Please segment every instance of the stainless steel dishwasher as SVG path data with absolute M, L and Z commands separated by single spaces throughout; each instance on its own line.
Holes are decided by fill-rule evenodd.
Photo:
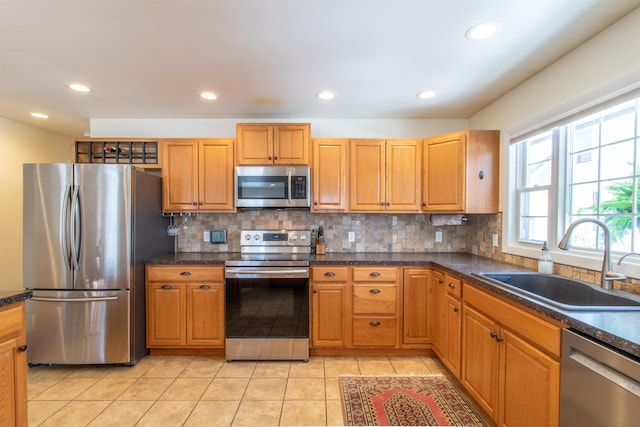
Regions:
M 563 330 L 562 343 L 560 406 L 560 427 L 585 426 L 595 427 L 606 426 L 614 426 L 618 427 L 637 426 L 640 418 L 640 362 L 599 342 L 569 330 Z

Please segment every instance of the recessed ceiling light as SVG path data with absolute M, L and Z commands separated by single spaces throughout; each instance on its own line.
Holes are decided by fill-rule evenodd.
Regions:
M 468 29 L 465 34 L 465 38 L 472 40 L 480 40 L 488 38 L 494 35 L 501 27 L 500 23 L 493 21 L 483 22 L 475 25 Z
M 32 117 L 43 119 L 47 119 L 48 117 L 48 115 L 43 113 L 33 112 L 31 114 Z
M 327 90 L 323 91 L 317 92 L 315 96 L 320 99 L 325 100 L 329 100 L 333 99 L 337 96 L 335 92 Z
M 91 91 L 91 89 L 87 86 L 83 84 L 77 83 L 67 83 L 67 87 L 68 87 L 73 90 L 78 92 L 82 92 L 86 93 Z
M 433 98 L 438 94 L 434 91 L 424 91 L 417 94 L 417 97 L 421 99 L 429 99 Z
M 215 100 L 217 99 L 217 95 L 215 93 L 211 92 L 201 92 L 200 95 L 203 99 L 211 100 Z

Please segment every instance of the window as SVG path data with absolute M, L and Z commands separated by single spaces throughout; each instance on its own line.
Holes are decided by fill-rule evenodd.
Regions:
M 509 206 L 517 213 L 508 220 L 512 235 L 518 236 L 511 245 L 538 245 L 545 239 L 556 245 L 570 223 L 584 217 L 596 218 L 606 223 L 611 232 L 611 246 L 613 251 L 626 252 L 640 252 L 640 211 L 639 201 L 640 179 L 640 97 L 578 118 L 570 122 L 545 131 L 512 145 L 510 149 L 510 164 L 514 166 L 510 180 L 510 196 Z M 603 235 L 599 227 L 587 223 L 576 228 L 572 235 L 572 248 L 601 253 L 603 245 Z

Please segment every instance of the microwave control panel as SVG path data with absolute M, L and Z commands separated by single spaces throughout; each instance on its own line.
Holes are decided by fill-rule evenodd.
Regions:
M 306 176 L 292 176 L 291 179 L 292 183 L 291 198 L 294 199 L 307 199 L 307 194 L 306 190 L 307 188 L 307 180 Z

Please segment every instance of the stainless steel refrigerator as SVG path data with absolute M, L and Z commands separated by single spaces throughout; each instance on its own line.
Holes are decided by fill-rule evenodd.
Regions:
M 33 297 L 27 301 L 27 361 L 31 364 L 134 364 L 147 353 L 146 344 L 144 260 L 173 251 L 175 242 L 166 233 L 167 222 L 161 211 L 161 178 L 126 165 L 82 164 L 25 164 L 23 168 L 24 187 L 23 202 L 23 275 L 24 287 L 33 291 Z

